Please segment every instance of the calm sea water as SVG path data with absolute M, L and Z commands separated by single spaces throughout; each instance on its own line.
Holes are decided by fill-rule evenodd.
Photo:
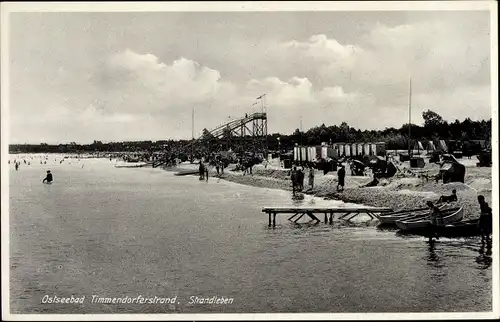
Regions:
M 59 165 L 60 157 L 51 155 L 46 164 L 40 164 L 39 156 L 27 156 L 32 165 L 21 164 L 20 171 L 15 171 L 11 160 L 10 169 L 10 292 L 11 313 L 124 313 L 267 312 L 402 312 L 491 311 L 491 254 L 480 245 L 479 239 L 442 239 L 432 246 L 422 237 L 398 237 L 394 231 L 382 231 L 363 221 L 350 225 L 340 223 L 296 226 L 286 220 L 287 216 L 278 216 L 276 229 L 267 228 L 267 216 L 260 211 L 263 206 L 336 205 L 341 203 L 309 198 L 293 199 L 290 192 L 244 186 L 211 178 L 208 183 L 199 181 L 196 177 L 179 177 L 159 169 L 136 169 L 114 168 L 113 162 L 103 159 L 69 159 Z M 92 294 L 102 297 L 177 296 L 178 304 L 91 304 Z M 231 305 L 189 304 L 189 296 L 223 296 L 235 299 Z M 42 304 L 44 295 L 86 297 L 84 304 Z M 40 183 L 47 169 L 53 170 L 55 181 L 51 186 Z M 11 155 L 10 160 L 19 159 L 19 155 Z

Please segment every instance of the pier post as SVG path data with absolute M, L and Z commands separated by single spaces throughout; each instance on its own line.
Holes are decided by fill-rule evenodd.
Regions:
M 329 220 L 329 224 L 332 225 L 333 223 L 333 212 L 331 212 L 330 215 Z
M 325 211 L 324 221 L 325 225 L 328 221 L 327 214 Z
M 268 227 L 271 227 L 271 212 L 268 213 L 269 217 L 269 222 Z
M 276 213 L 273 213 L 273 229 L 276 225 Z

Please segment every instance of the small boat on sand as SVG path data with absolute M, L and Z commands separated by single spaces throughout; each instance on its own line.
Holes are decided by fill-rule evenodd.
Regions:
M 408 231 L 429 228 L 431 225 L 430 219 L 426 217 L 427 218 L 417 218 L 405 220 L 398 220 L 395 222 L 398 228 L 404 231 Z M 463 217 L 463 207 L 453 208 L 442 210 L 442 220 L 444 225 L 455 223 L 461 221 Z
M 199 170 L 183 170 L 185 171 L 181 171 L 174 174 L 174 175 L 178 176 L 195 175 L 199 175 Z
M 118 163 L 113 166 L 116 168 L 134 168 L 143 167 L 149 165 L 148 163 L 142 162 L 132 163 L 125 162 L 121 163 Z
M 379 215 L 379 219 L 380 225 L 394 225 L 397 220 L 403 221 L 411 219 L 422 218 L 429 216 L 429 207 L 423 207 L 421 208 L 402 210 Z M 446 206 L 444 205 L 440 205 L 439 208 L 441 210 Z

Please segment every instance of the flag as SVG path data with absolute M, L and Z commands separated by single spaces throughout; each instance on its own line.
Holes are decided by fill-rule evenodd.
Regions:
M 264 94 L 260 96 L 256 99 L 260 99 L 263 98 L 266 94 Z

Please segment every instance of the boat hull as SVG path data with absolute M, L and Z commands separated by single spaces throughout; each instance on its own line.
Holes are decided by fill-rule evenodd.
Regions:
M 430 219 L 426 218 L 427 219 L 405 220 L 396 220 L 396 224 L 398 228 L 404 231 L 427 229 L 432 225 Z M 458 209 L 452 209 L 445 211 L 442 221 L 444 226 L 457 222 L 461 221 L 463 217 L 463 207 Z M 452 213 L 447 215 L 450 211 Z
M 478 225 L 478 221 L 476 218 L 475 220 L 463 221 L 438 227 L 438 232 L 437 230 L 439 236 L 452 238 L 453 237 L 469 237 L 476 236 L 480 235 L 480 231 Z M 429 236 L 430 231 L 427 227 L 422 229 L 415 229 L 406 231 L 402 230 L 398 231 L 398 235 L 412 235 Z

